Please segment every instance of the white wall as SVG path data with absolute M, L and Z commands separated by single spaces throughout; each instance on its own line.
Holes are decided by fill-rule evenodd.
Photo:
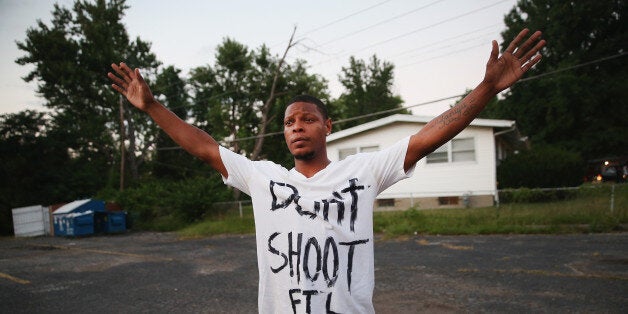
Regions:
M 48 208 L 40 205 L 31 206 L 12 209 L 12 213 L 14 229 L 14 233 L 16 237 L 31 237 L 44 235 L 46 234 L 47 224 L 49 224 L 49 217 L 44 217 L 49 215 Z
M 433 196 L 458 196 L 470 192 L 475 195 L 480 194 L 493 194 L 496 186 L 495 145 L 492 127 L 481 127 L 469 126 L 455 138 L 463 138 L 474 137 L 476 160 L 468 162 L 426 164 L 425 157 L 417 163 L 414 174 L 411 178 L 399 182 L 382 193 L 379 198 L 396 198 L 409 197 L 411 192 L 414 197 Z M 397 141 L 418 131 L 424 124 L 403 122 L 389 125 L 352 136 L 334 141 L 328 144 L 328 155 L 331 160 L 338 160 L 339 150 L 346 148 L 379 145 L 381 149 L 388 147 Z

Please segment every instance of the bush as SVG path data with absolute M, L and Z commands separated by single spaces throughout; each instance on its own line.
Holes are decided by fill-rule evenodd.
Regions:
M 503 203 L 532 203 L 547 202 L 562 201 L 576 198 L 580 190 L 568 189 L 554 189 L 550 190 L 524 188 L 499 190 L 499 200 Z
M 525 187 L 532 188 L 567 187 L 578 186 L 583 182 L 584 168 L 584 163 L 582 158 L 578 154 L 557 148 L 553 147 L 540 147 L 531 150 L 525 151 L 507 158 L 497 167 L 497 176 L 500 189 Z
M 203 219 L 207 215 L 219 214 L 212 204 L 216 202 L 223 202 L 231 199 L 232 193 L 222 182 L 219 176 L 213 175 L 209 177 L 199 177 L 180 181 L 158 180 L 144 183 L 134 188 L 129 188 L 122 192 L 113 193 L 109 190 L 102 193 L 107 196 L 107 200 L 114 201 L 120 204 L 129 214 L 133 221 L 133 225 L 141 229 L 147 229 L 165 231 L 177 230 L 189 223 Z

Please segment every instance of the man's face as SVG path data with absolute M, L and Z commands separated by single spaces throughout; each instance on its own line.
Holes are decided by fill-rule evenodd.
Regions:
M 331 119 L 325 119 L 315 104 L 303 102 L 296 102 L 289 105 L 286 109 L 284 119 L 284 135 L 286 143 L 291 153 L 295 159 L 306 160 L 310 160 L 315 158 L 322 153 L 326 154 L 326 142 L 325 137 L 331 130 Z

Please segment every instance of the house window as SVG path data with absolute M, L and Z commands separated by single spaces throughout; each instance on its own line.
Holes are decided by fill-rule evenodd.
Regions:
M 458 205 L 459 201 L 459 197 L 455 196 L 448 196 L 444 197 L 438 197 L 438 201 L 439 205 Z
M 394 207 L 395 205 L 395 199 L 394 199 L 390 198 L 392 199 L 377 199 L 377 203 L 378 207 Z
M 365 146 L 357 148 L 356 147 L 340 149 L 339 152 L 339 160 L 342 160 L 349 156 L 358 153 L 356 152 L 365 153 L 370 152 L 374 152 L 379 150 L 379 146 L 375 145 L 376 146 Z
M 460 139 L 454 139 L 448 142 L 437 149 L 426 157 L 426 163 L 449 163 L 454 162 L 475 161 L 475 149 L 474 138 L 462 138 Z
M 444 163 L 448 162 L 448 144 L 450 143 L 447 143 L 442 146 L 438 148 L 433 152 L 426 157 L 426 162 L 429 163 Z
M 454 139 L 451 141 L 452 151 L 452 162 L 467 161 L 475 161 L 475 155 L 474 138 L 464 138 L 462 139 Z

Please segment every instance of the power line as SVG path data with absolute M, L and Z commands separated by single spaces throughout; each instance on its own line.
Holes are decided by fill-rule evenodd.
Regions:
M 405 37 L 410 35 L 445 23 L 450 22 L 469 15 L 474 14 L 481 11 L 497 5 L 503 2 L 510 1 L 508 0 L 501 0 L 486 6 L 473 10 L 467 12 L 438 22 L 418 29 L 412 31 L 398 36 L 393 37 L 389 39 L 382 41 L 376 43 L 365 47 L 352 53 L 358 52 L 376 46 L 401 38 Z
M 369 117 L 391 113 L 417 107 L 437 103 L 443 101 L 463 97 L 465 93 L 462 94 L 454 95 L 407 106 L 367 114 L 335 121 L 334 124 L 338 124 Z M 556 70 L 528 77 L 520 80 L 515 83 L 516 84 L 558 73 L 579 68 L 590 65 L 618 58 L 628 55 L 628 51 L 610 56 L 601 58 L 580 64 L 561 69 Z M 256 139 L 262 137 L 268 137 L 283 134 L 283 130 L 278 132 L 272 132 L 261 135 L 252 136 L 234 139 L 232 140 L 223 140 L 224 143 L 228 143 Z M 175 147 L 171 147 L 157 148 L 157 150 L 162 150 L 183 149 L 176 145 Z
M 448 18 L 443 20 L 411 31 L 397 36 L 392 37 L 387 39 L 364 47 L 353 51 L 349 53 L 345 53 L 344 55 L 349 54 L 354 54 L 361 51 L 393 41 L 416 33 L 422 31 L 432 28 L 436 26 L 450 22 L 458 19 L 481 11 L 497 5 L 503 2 L 510 1 L 508 0 L 500 0 L 489 5 L 473 10 L 467 12 L 453 17 Z M 328 62 L 335 59 L 331 58 L 323 61 L 316 64 L 317 65 Z
M 374 116 L 381 115 L 404 110 L 412 108 L 431 104 L 464 96 L 466 94 L 460 94 L 442 98 L 407 106 L 367 114 L 335 121 L 334 124 L 338 124 L 351 121 Z M 622 57 L 627 56 L 628 52 L 623 52 L 606 57 L 600 58 L 590 61 L 572 66 L 536 75 L 521 79 L 514 84 L 516 84 L 563 72 L 606 61 Z M 226 143 L 256 139 L 256 138 L 273 136 L 283 134 L 283 131 L 279 132 L 271 132 L 265 134 L 239 138 L 231 140 L 222 140 Z M 180 147 L 176 146 L 174 147 L 170 147 L 156 148 L 159 150 L 183 149 Z
M 432 57 L 415 62 L 410 63 L 402 65 L 396 68 L 399 69 L 429 61 L 452 55 L 463 52 L 468 51 L 468 49 L 476 48 L 485 45 L 485 43 L 482 43 L 475 45 Z M 207 102 L 211 100 L 215 99 L 234 93 L 239 92 L 235 90 L 229 90 L 204 98 L 195 98 L 196 102 L 202 101 Z M 438 43 L 445 42 L 449 40 L 461 37 L 473 33 L 473 31 L 460 35 L 456 36 L 415 49 L 404 52 L 405 53 L 412 51 L 418 50 L 432 46 Z M 443 46 L 436 49 L 440 49 L 450 47 L 458 44 L 474 40 L 478 38 L 481 38 L 489 33 L 486 33 L 479 36 L 447 46 Z M 169 107 L 170 111 L 171 110 L 188 107 L 193 107 L 197 105 L 194 103 L 189 103 L 189 104 L 173 107 Z M 489 28 L 485 27 L 483 28 L 477 30 Z M 335 123 L 339 123 L 339 121 L 335 121 Z
M 304 33 L 294 41 L 297 42 L 305 37 L 305 35 L 315 32 L 328 27 L 342 21 L 365 12 L 392 1 L 393 0 L 387 0 L 380 2 L 373 5 L 335 20 L 323 25 L 310 30 Z M 248 56 L 243 56 L 223 66 L 226 67 L 236 62 L 241 61 Z M 443 0 L 438 0 L 441 1 Z
M 412 108 L 431 104 L 460 97 L 465 94 L 460 94 L 458 95 L 451 96 L 412 105 L 376 112 L 358 116 L 334 121 L 334 124 L 338 124 L 360 119 L 369 117 L 391 113 L 408 109 Z M 239 138 L 231 140 L 223 140 L 223 142 L 227 143 L 243 141 L 264 137 L 268 137 L 283 134 L 283 131 L 278 131 L 276 132 L 270 132 L 263 135 L 258 135 L 246 137 Z M 162 150 L 183 149 L 177 146 L 175 147 L 170 147 L 158 148 L 158 150 Z
M 372 9 L 379 6 L 391 1 L 393 0 L 386 0 L 366 8 L 353 13 L 323 25 L 305 32 L 305 33 L 302 34 L 300 38 L 304 37 L 306 35 L 320 30 L 347 19 L 351 17 L 355 16 Z
M 317 47 L 321 47 L 331 43 L 357 34 L 373 28 L 387 23 L 405 16 L 416 12 L 422 10 L 439 2 L 441 2 L 444 0 L 438 0 L 433 2 L 415 9 L 406 12 L 401 14 L 385 20 L 358 30 L 352 32 L 344 35 L 340 37 L 335 38 L 317 46 Z
M 403 51 L 399 53 L 392 55 L 392 57 L 395 57 L 410 53 L 416 51 L 417 51 L 442 43 L 446 42 L 463 37 L 469 35 L 474 34 L 480 31 L 493 28 L 493 27 L 501 25 L 502 24 L 497 23 L 491 25 L 476 29 L 473 30 L 465 33 L 443 39 L 429 44 Z M 489 33 L 484 33 L 487 34 Z
M 350 53 L 351 54 L 394 40 L 413 34 L 417 32 L 437 26 L 441 24 L 455 20 L 478 12 L 494 6 L 502 2 L 510 1 L 508 0 L 501 0 L 491 4 L 453 17 L 404 34 L 362 48 Z M 437 0 L 421 7 L 409 11 L 377 23 L 358 30 L 316 46 L 316 47 L 320 47 L 356 34 L 364 31 L 410 14 L 428 7 L 444 0 Z M 327 27 L 382 5 L 393 0 L 387 0 L 358 11 L 306 32 L 299 37 L 296 41 L 303 39 L 305 35 L 309 34 Z M 225 65 L 225 67 L 233 63 L 240 61 L 242 59 L 237 59 Z M 327 62 L 334 59 L 329 59 L 318 63 L 313 66 Z M 246 58 L 248 56 L 242 56 L 242 58 Z M 314 48 L 309 48 L 307 49 L 311 50 Z
M 479 47 L 484 46 L 487 44 L 483 42 L 483 43 L 478 44 L 468 47 L 453 51 L 443 54 L 428 58 L 418 61 L 402 65 L 396 68 L 399 69 L 413 65 L 419 64 L 424 62 L 433 60 L 452 55 L 457 54 L 462 52 L 466 52 L 470 49 L 476 48 Z
M 623 52 L 610 56 L 601 58 L 587 62 L 572 66 L 565 68 L 543 73 L 533 76 L 519 80 L 517 83 L 528 81 L 534 79 L 562 72 L 575 69 L 594 64 L 626 56 L 628 52 Z
M 444 20 L 436 23 L 401 35 L 381 42 L 379 42 L 355 51 L 358 52 L 387 42 L 393 40 L 404 37 L 417 32 L 423 30 L 448 22 L 452 21 L 465 16 L 473 14 L 496 5 L 502 2 L 509 1 L 507 0 L 501 0 L 491 4 Z M 311 30 L 305 33 L 304 35 L 324 28 L 346 19 L 364 12 L 384 4 L 393 0 L 387 0 L 353 13 L 324 25 Z M 439 0 L 418 8 L 373 25 L 366 28 L 367 29 L 371 28 L 397 18 L 404 16 L 442 1 L 443 0 Z M 219 94 L 210 96 L 210 97 L 204 101 L 208 101 L 238 91 L 232 90 L 234 91 L 225 91 Z M 249 56 L 247 55 L 232 61 L 222 67 L 226 67 L 233 63 L 240 61 Z M 176 109 L 184 107 L 190 107 L 194 104 L 185 105 L 171 108 L 169 109 Z M 313 65 L 314 66 L 333 60 L 329 59 Z M 449 39 L 457 38 L 465 34 L 457 36 L 451 37 Z M 356 33 L 363 31 L 364 29 L 353 32 Z M 184 82 L 190 79 L 183 78 Z M 322 45 L 330 43 L 328 42 Z M 484 29 L 482 28 L 478 30 Z M 467 34 L 472 32 L 468 32 Z
M 351 121 L 369 117 L 391 113 L 417 107 L 431 104 L 462 97 L 465 93 L 461 94 L 445 97 L 420 103 L 408 106 L 381 111 L 358 116 L 335 121 L 334 124 L 337 124 Z M 580 64 L 561 69 L 559 69 L 549 72 L 540 74 L 519 80 L 516 84 L 554 74 L 602 62 L 628 55 L 628 52 L 623 52 L 618 54 L 594 60 Z M 226 142 L 242 141 L 247 140 L 255 139 L 262 136 L 255 136 L 245 137 L 227 141 Z M 279 132 L 268 133 L 263 136 L 266 137 L 283 134 L 283 131 Z

